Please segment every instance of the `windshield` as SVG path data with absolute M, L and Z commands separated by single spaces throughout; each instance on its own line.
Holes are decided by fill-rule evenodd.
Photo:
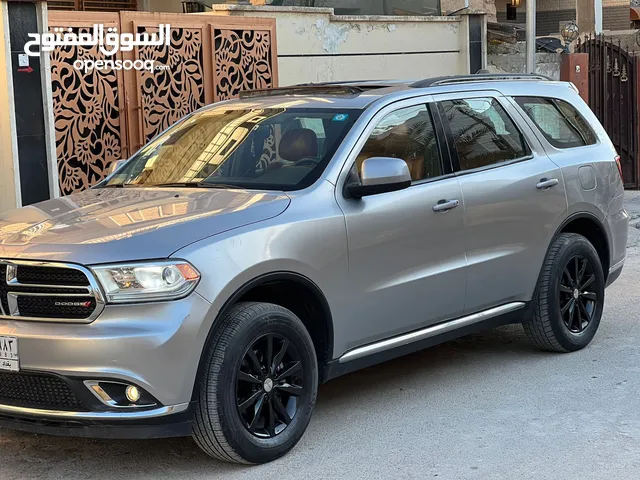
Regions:
M 307 187 L 318 179 L 360 112 L 356 110 L 314 109 L 288 109 L 284 108 L 243 110 L 230 110 L 221 106 L 193 114 L 178 123 L 138 152 L 114 175 L 98 187 L 157 186 L 227 188 L 232 187 L 269 190 L 295 190 Z

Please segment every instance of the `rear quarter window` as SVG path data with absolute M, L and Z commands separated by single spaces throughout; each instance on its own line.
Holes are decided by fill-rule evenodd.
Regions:
M 596 135 L 577 109 L 567 102 L 559 99 L 536 97 L 514 97 L 514 99 L 527 115 L 536 125 L 550 144 L 556 148 L 565 149 L 591 145 L 597 142 Z

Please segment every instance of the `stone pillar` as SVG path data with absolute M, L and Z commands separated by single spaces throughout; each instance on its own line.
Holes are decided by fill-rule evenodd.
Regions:
M 10 39 L 8 24 L 8 6 L 6 1 L 0 1 L 0 84 L 9 87 L 0 89 L 0 212 L 21 206 L 21 200 L 19 170 L 17 159 L 17 149 L 14 107 L 14 103 L 11 62 Z
M 588 102 L 589 94 L 588 69 L 589 55 L 586 53 L 574 53 L 570 54 L 565 54 L 561 55 L 561 63 L 560 80 L 571 82 L 578 88 L 580 95 L 585 102 Z
M 28 33 L 46 33 L 46 3 L 38 0 L 18 1 L 7 1 L 7 14 L 5 26 L 9 32 L 10 55 L 7 56 L 7 64 L 10 70 L 9 95 L 13 95 L 13 118 L 15 122 L 14 160 L 19 176 L 20 195 L 21 207 L 52 198 L 55 193 L 52 187 L 57 173 L 51 166 L 55 166 L 55 152 L 50 152 L 50 146 L 56 142 L 52 132 L 53 126 L 45 118 L 45 91 L 50 87 L 45 84 L 47 62 L 43 62 L 44 54 L 37 56 L 27 56 L 25 52 L 25 44 L 29 40 Z M 51 102 L 47 102 L 47 108 L 51 107 Z
M 595 32 L 596 30 L 596 25 L 595 0 L 576 0 L 576 19 L 580 33 Z

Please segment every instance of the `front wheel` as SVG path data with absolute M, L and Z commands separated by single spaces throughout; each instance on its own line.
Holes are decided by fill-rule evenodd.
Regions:
M 559 352 L 570 352 L 584 348 L 591 342 L 599 326 L 603 308 L 605 279 L 599 257 L 593 245 L 582 235 L 571 233 L 563 233 L 556 238 L 550 248 L 544 263 L 533 301 L 533 314 L 531 319 L 523 323 L 525 332 L 535 345 L 545 350 Z
M 307 428 L 316 401 L 318 381 L 317 361 L 312 341 L 304 325 L 292 312 L 277 305 L 251 302 L 235 305 L 225 317 L 207 347 L 195 415 L 194 438 L 203 451 L 215 458 L 231 462 L 256 464 L 272 461 L 284 455 L 295 446 Z

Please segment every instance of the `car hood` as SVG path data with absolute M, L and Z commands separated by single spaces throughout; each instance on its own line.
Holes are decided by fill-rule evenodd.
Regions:
M 91 264 L 165 258 L 177 250 L 193 242 L 236 228 L 275 217 L 285 211 L 291 200 L 283 192 L 170 188 L 120 188 L 116 189 L 94 189 L 22 208 L 0 213 L 0 258 L 33 259 Z

